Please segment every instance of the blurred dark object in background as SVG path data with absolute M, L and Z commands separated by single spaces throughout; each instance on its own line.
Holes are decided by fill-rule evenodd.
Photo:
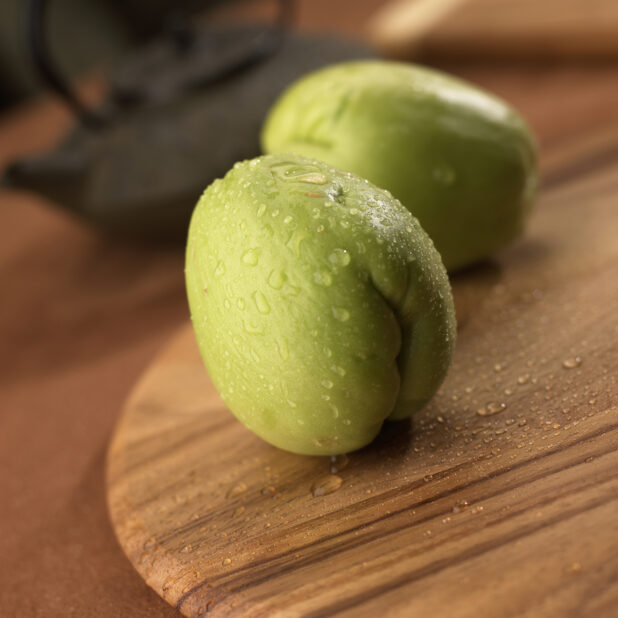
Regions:
M 116 2 L 108 0 L 56 0 L 50 3 L 47 28 L 56 59 L 69 78 L 73 79 L 104 59 L 114 59 L 139 38 L 136 30 L 115 7 Z M 25 35 L 26 27 L 27 2 L 23 0 L 1 0 L 0 5 L 0 108 L 6 108 L 37 93 L 42 87 L 32 66 Z M 148 12 L 147 3 L 144 3 L 144 12 Z
M 369 25 L 369 39 L 382 54 L 403 58 L 423 58 L 491 61 L 508 59 L 525 60 L 618 60 L 618 0 L 391 0 L 378 10 Z
M 52 0 L 49 4 L 46 25 L 49 39 L 56 61 L 68 78 L 73 79 L 103 61 L 114 61 L 133 46 L 152 37 L 161 31 L 174 15 L 207 10 L 223 4 L 224 0 L 112 0 Z M 25 37 L 25 30 L 29 2 L 23 0 L 1 0 L 0 5 L 0 109 L 8 107 L 40 91 L 41 85 L 32 66 Z
M 160 25 L 164 32 L 121 59 L 111 76 L 108 98 L 94 110 L 83 106 L 56 65 L 45 39 L 45 0 L 30 0 L 30 35 L 35 63 L 45 83 L 65 100 L 81 122 L 53 153 L 15 162 L 7 168 L 3 181 L 10 186 L 34 191 L 116 235 L 153 240 L 184 240 L 190 214 L 200 194 L 213 179 L 222 176 L 237 161 L 259 155 L 259 132 L 266 113 L 281 91 L 300 75 L 327 64 L 372 55 L 364 46 L 333 37 L 295 34 L 289 30 L 292 1 L 280 0 L 274 23 L 258 25 L 208 26 L 175 9 L 164 18 L 164 8 L 152 23 Z M 198 3 L 187 3 L 189 9 Z

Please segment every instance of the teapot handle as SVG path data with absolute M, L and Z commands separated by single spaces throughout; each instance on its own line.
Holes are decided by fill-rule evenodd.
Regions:
M 48 5 L 47 0 L 29 0 L 26 8 L 27 22 L 27 41 L 37 73 L 44 84 L 61 98 L 65 103 L 86 127 L 94 129 L 100 128 L 105 124 L 105 120 L 100 114 L 89 108 L 81 101 L 55 66 L 51 56 L 45 28 Z
M 34 65 L 41 81 L 52 91 L 59 96 L 72 111 L 85 127 L 95 130 L 104 127 L 109 120 L 99 112 L 88 107 L 80 99 L 58 69 L 53 61 L 46 32 L 47 11 L 49 4 L 48 0 L 28 0 L 26 8 L 27 24 L 27 40 Z M 276 19 L 276 26 L 281 33 L 292 20 L 292 0 L 277 0 L 278 12 Z M 243 61 L 247 63 L 257 60 L 263 59 L 275 51 L 276 47 L 266 48 L 257 53 L 257 57 L 247 58 Z M 190 45 L 190 40 L 176 33 L 175 40 L 179 46 Z M 230 72 L 234 71 L 237 67 L 232 65 Z

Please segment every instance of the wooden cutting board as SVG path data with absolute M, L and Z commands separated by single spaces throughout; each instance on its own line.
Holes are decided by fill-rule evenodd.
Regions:
M 246 431 L 222 405 L 202 365 L 189 325 L 180 332 L 146 372 L 129 399 L 109 450 L 107 482 L 109 507 L 116 535 L 127 556 L 150 587 L 187 616 L 377 616 L 450 618 L 468 616 L 615 616 L 618 599 L 618 420 L 616 401 L 618 268 L 618 133 L 605 130 L 561 145 L 544 156 L 545 189 L 526 237 L 492 261 L 456 276 L 453 281 L 459 324 L 459 339 L 452 370 L 438 396 L 411 422 L 388 424 L 372 446 L 338 459 L 296 456 L 273 448 Z

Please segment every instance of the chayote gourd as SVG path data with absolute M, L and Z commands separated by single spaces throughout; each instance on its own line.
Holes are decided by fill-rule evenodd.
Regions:
M 200 350 L 215 386 L 231 411 L 250 429 L 275 446 L 298 453 L 328 455 L 356 450 L 374 439 L 385 419 L 404 419 L 425 405 L 441 383 L 449 367 L 456 334 L 453 303 L 447 275 L 437 251 L 415 218 L 389 193 L 354 175 L 321 162 L 294 155 L 269 155 L 235 165 L 224 178 L 213 182 L 200 199 L 191 220 L 186 255 L 186 283 L 193 324 Z
M 309 74 L 292 85 L 273 106 L 262 131 L 262 145 L 266 152 L 293 152 L 321 160 L 354 173 L 389 191 L 415 215 L 434 242 L 448 270 L 456 270 L 489 256 L 521 233 L 537 186 L 535 141 L 522 118 L 503 102 L 464 82 L 436 71 L 402 63 L 383 61 L 358 61 L 335 65 Z

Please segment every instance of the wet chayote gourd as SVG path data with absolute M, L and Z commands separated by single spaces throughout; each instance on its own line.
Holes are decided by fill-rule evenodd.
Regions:
M 192 216 L 186 255 L 186 281 L 193 324 L 200 350 L 216 388 L 231 411 L 251 430 L 277 447 L 303 454 L 338 454 L 358 449 L 374 439 L 385 419 L 404 419 L 425 405 L 442 382 L 450 363 L 455 337 L 454 311 L 449 282 L 438 252 L 415 218 L 390 193 L 354 175 L 321 162 L 294 155 L 269 155 L 237 164 L 223 179 L 215 181 L 203 194 Z
M 354 173 L 389 191 L 415 215 L 434 242 L 448 270 L 456 270 L 488 256 L 520 234 L 533 198 L 537 182 L 534 140 L 524 121 L 505 103 L 464 82 L 435 71 L 407 64 L 382 61 L 362 61 L 339 64 L 312 73 L 292 85 L 273 107 L 263 129 L 262 141 L 265 152 L 294 152 L 321 160 Z

